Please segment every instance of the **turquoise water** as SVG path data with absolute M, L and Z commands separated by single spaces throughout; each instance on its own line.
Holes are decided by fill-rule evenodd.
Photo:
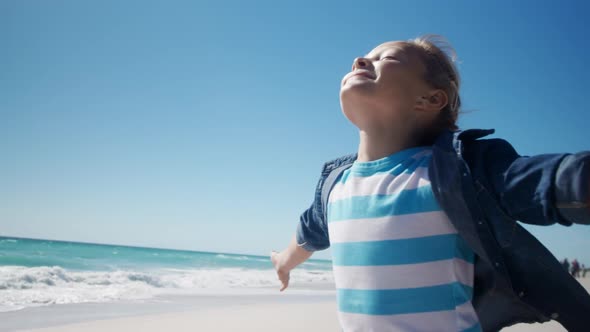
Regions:
M 101 302 L 128 299 L 146 299 L 162 294 L 198 294 L 204 292 L 233 292 L 245 289 L 277 288 L 278 282 L 269 257 L 263 256 L 162 249 L 21 238 L 0 237 L 0 311 L 11 311 L 33 306 L 66 303 Z M 310 260 L 292 272 L 292 282 L 301 285 L 332 284 L 331 261 Z
M 12 265 L 29 267 L 48 266 L 59 266 L 63 268 L 75 270 L 91 270 L 142 269 L 165 268 L 233 268 L 258 269 L 271 269 L 272 266 L 267 256 L 260 256 L 162 249 L 85 243 L 45 240 L 0 237 L 0 266 L 7 265 Z M 330 261 L 313 260 L 303 268 L 314 268 L 322 270 L 331 270 Z

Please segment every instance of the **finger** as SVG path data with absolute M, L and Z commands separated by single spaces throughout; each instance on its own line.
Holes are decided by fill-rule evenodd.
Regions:
M 276 264 L 277 260 L 278 252 L 274 251 L 271 251 L 270 258 L 272 263 L 275 264 Z
M 275 253 L 271 254 L 270 259 L 272 265 L 275 269 L 276 271 L 277 267 L 277 259 L 275 254 L 273 254 Z
M 288 286 L 289 282 L 287 279 L 286 281 L 282 281 L 282 286 L 280 290 L 280 292 L 284 291 Z
M 288 274 L 284 274 L 279 277 L 279 278 L 282 284 L 282 286 L 281 291 L 282 291 L 288 287 L 290 279 L 290 276 Z

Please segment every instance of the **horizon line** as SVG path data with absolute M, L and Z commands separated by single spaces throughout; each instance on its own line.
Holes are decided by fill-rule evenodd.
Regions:
M 144 246 L 132 245 L 109 243 L 87 242 L 82 241 L 62 240 L 54 239 L 34 238 L 18 236 L 4 235 L 0 234 L 0 239 L 4 238 L 7 239 L 19 239 L 26 240 L 47 241 L 67 243 L 85 244 L 90 245 L 111 246 L 115 246 L 131 248 L 152 249 L 160 250 L 179 251 L 183 251 L 197 253 L 213 254 L 236 255 L 234 256 L 242 255 L 265 258 L 271 259 L 267 256 L 259 255 L 243 253 L 218 252 L 198 250 L 180 249 L 158 247 Z M 325 259 L 311 259 L 309 260 L 331 262 L 331 260 Z

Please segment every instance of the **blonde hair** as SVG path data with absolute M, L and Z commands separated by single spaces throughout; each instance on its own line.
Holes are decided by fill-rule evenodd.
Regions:
M 405 42 L 409 47 L 417 51 L 417 53 L 425 67 L 425 73 L 424 78 L 426 82 L 434 88 L 443 90 L 446 93 L 448 100 L 447 104 L 442 109 L 435 125 L 435 129 L 439 132 L 444 129 L 458 130 L 457 122 L 461 101 L 459 94 L 460 84 L 460 77 L 456 67 L 457 57 L 455 50 L 443 36 L 437 35 L 425 35 Z

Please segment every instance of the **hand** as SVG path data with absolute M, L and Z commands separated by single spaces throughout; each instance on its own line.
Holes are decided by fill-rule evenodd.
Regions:
M 286 270 L 281 267 L 281 254 L 274 251 L 272 251 L 270 257 L 274 267 L 277 272 L 278 279 L 280 280 L 282 285 L 280 289 L 281 292 L 285 290 L 288 286 L 290 277 L 290 272 L 289 270 L 285 271 Z

